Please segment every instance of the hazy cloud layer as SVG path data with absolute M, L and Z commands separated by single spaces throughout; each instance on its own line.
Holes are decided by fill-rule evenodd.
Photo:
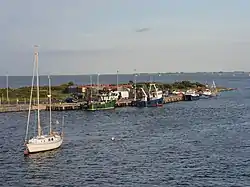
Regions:
M 147 0 L 128 1 L 116 0 L 107 0 L 103 1 L 95 0 L 73 0 L 35 1 L 1 0 L 0 5 L 0 23 L 1 27 L 0 36 L 0 74 L 5 74 L 8 70 L 9 74 L 23 75 L 32 74 L 33 45 L 38 43 L 40 52 L 40 72 L 54 74 L 111 73 L 115 73 L 117 69 L 125 73 L 132 73 L 134 68 L 141 72 L 178 71 L 200 71 L 241 70 L 250 71 L 250 53 L 250 28 L 249 24 L 250 18 L 249 14 L 250 1 L 239 0 L 203 1 L 196 0 L 184 1 L 157 0 L 153 1 Z

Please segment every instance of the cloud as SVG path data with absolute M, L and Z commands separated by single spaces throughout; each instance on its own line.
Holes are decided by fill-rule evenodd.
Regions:
M 137 29 L 136 32 L 146 32 L 150 30 L 150 28 L 139 28 L 141 29 Z

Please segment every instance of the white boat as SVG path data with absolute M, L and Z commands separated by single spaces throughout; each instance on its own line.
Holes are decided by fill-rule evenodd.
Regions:
M 63 141 L 63 133 L 55 132 L 52 131 L 51 110 L 51 81 L 49 76 L 49 96 L 48 94 L 50 106 L 49 128 L 49 132 L 47 135 L 42 132 L 40 116 L 40 110 L 39 105 L 40 107 L 39 98 L 39 85 L 38 64 L 38 55 L 37 46 L 35 46 L 35 61 L 33 71 L 32 83 L 31 90 L 29 107 L 27 123 L 25 141 L 25 145 L 26 149 L 24 152 L 24 154 L 34 153 L 52 150 L 60 147 Z M 31 110 L 32 100 L 32 95 L 33 95 L 35 71 L 36 71 L 36 78 L 37 85 L 36 83 L 37 91 L 37 134 L 32 138 L 28 138 L 29 127 Z M 62 124 L 64 123 L 62 120 Z
M 188 90 L 184 93 L 184 97 L 186 101 L 199 100 L 200 96 L 200 95 L 193 90 Z
M 203 91 L 202 96 L 207 97 L 212 97 L 213 94 L 212 93 L 209 89 L 205 89 L 207 90 Z
M 184 94 L 186 92 L 179 91 L 175 91 L 175 89 L 172 93 L 172 94 L 177 95 Z
M 207 88 L 204 92 L 203 90 L 203 94 L 202 92 L 201 97 L 206 98 L 214 97 L 217 96 L 216 85 L 214 81 L 213 82 L 210 89 Z

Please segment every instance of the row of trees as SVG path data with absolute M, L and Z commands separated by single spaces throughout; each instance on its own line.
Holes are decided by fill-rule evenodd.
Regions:
M 205 85 L 198 82 L 182 81 L 178 82 L 170 83 L 164 83 L 156 82 L 155 84 L 160 88 L 164 90 L 170 89 L 171 90 L 178 89 L 182 89 L 197 88 L 201 88 L 205 87 Z M 137 83 L 137 85 L 138 89 L 140 87 L 149 87 L 149 84 L 151 83 L 146 83 L 141 82 Z M 133 82 L 134 81 L 129 81 L 129 84 L 133 85 L 134 86 L 135 86 Z

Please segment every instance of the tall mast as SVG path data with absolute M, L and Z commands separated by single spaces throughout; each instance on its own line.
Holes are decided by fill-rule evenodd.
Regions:
M 51 80 L 50 76 L 48 76 L 49 84 L 49 96 L 48 94 L 49 100 L 49 131 L 51 135 L 52 133 L 52 117 L 51 114 L 52 116 L 51 111 L 51 105 L 52 101 L 50 100 L 52 100 L 51 85 Z
M 41 131 L 40 116 L 40 107 L 39 96 L 40 98 L 39 93 L 39 79 L 38 64 L 38 47 L 36 44 L 34 47 L 35 51 L 35 55 L 36 67 L 36 73 L 37 81 L 36 79 L 37 83 L 37 115 L 38 131 L 38 136 L 41 136 Z
M 29 104 L 28 117 L 26 126 L 26 130 L 25 141 L 26 142 L 28 138 L 28 133 L 29 127 L 30 117 L 32 104 L 32 100 L 34 87 L 34 82 L 36 67 L 36 63 L 34 58 L 33 72 L 32 77 L 32 79 L 31 90 Z

